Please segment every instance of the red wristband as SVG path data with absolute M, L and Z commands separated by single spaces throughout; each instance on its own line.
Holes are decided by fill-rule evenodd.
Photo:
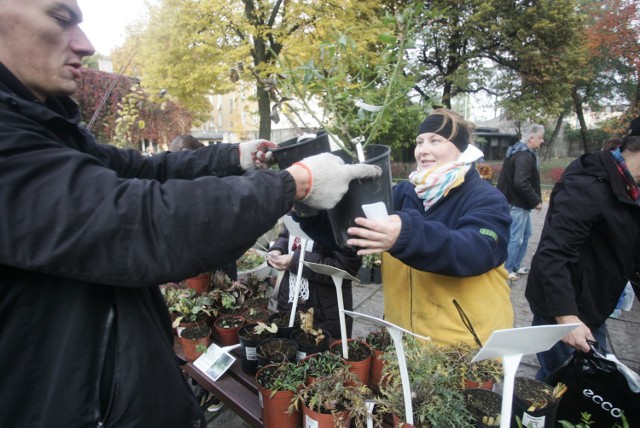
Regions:
M 299 166 L 303 168 L 308 172 L 309 178 L 309 184 L 307 189 L 302 199 L 305 199 L 309 194 L 311 190 L 313 182 L 313 176 L 310 169 L 304 164 L 300 162 L 297 162 L 292 165 L 296 165 Z

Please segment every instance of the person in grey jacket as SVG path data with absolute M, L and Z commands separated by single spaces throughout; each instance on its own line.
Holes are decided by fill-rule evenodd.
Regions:
M 518 279 L 518 274 L 527 274 L 529 269 L 521 266 L 532 231 L 530 213 L 532 209 L 541 210 L 542 203 L 538 163 L 536 151 L 544 142 L 544 126 L 535 124 L 525 129 L 521 140 L 507 149 L 503 166 L 498 179 L 497 187 L 505 196 L 509 204 L 512 219 L 508 249 L 508 255 L 505 264 L 510 280 Z
M 75 0 L 0 0 L 0 403 L 0 427 L 190 427 L 205 421 L 175 359 L 170 318 L 157 284 L 180 280 L 237 258 L 291 209 L 295 199 L 322 210 L 334 206 L 345 193 L 351 179 L 379 175 L 379 170 L 368 165 L 347 165 L 329 153 L 311 157 L 282 171 L 255 171 L 269 163 L 268 148 L 274 144 L 261 140 L 144 157 L 140 152 L 97 143 L 80 121 L 78 107 L 70 97 L 79 87 L 81 60 L 95 51 L 79 25 L 83 16 Z
M 566 360 L 576 348 L 589 353 L 588 341 L 595 340 L 606 348 L 606 320 L 615 308 L 626 283 L 630 280 L 638 296 L 640 281 L 640 213 L 638 182 L 640 184 L 640 119 L 637 119 L 620 147 L 586 154 L 572 162 L 566 169 L 560 181 L 554 186 L 538 248 L 533 258 L 525 294 L 533 313 L 533 325 L 579 323 L 578 327 L 550 350 L 537 354 L 541 367 L 537 375 L 538 379 L 543 380 Z

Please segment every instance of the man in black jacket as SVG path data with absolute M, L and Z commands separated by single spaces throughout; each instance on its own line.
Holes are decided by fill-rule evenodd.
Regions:
M 542 206 L 537 150 L 544 143 L 544 126 L 535 124 L 528 127 L 524 132 L 520 141 L 507 149 L 502 169 L 498 180 L 497 187 L 505 196 L 509 203 L 512 220 L 510 228 L 510 236 L 507 259 L 505 263 L 505 268 L 508 272 L 510 280 L 518 279 L 518 274 L 527 274 L 529 269 L 521 266 L 532 231 L 530 213 L 532 209 L 540 210 Z
M 367 165 L 346 165 L 328 152 L 307 159 L 283 171 L 254 171 L 269 162 L 266 151 L 271 143 L 261 140 L 232 145 L 223 144 L 190 151 L 143 156 L 138 152 L 100 144 L 80 123 L 78 107 L 69 96 L 78 89 L 82 56 L 93 55 L 94 49 L 79 26 L 82 16 L 75 0 L 0 0 L 0 403 L 0 427 L 190 427 L 205 420 L 175 360 L 169 314 L 157 284 L 183 279 L 238 258 L 298 200 L 319 209 L 331 208 L 344 196 L 351 179 L 380 175 L 379 168 Z
M 630 279 L 638 294 L 640 263 L 640 207 L 638 203 L 638 183 L 640 179 L 640 118 L 635 120 L 621 146 L 581 156 L 568 166 L 562 178 L 554 187 L 538 248 L 533 258 L 525 294 L 534 315 L 533 325 L 580 323 L 578 327 L 548 351 L 537 355 L 541 366 L 536 378 L 542 380 L 566 360 L 574 349 L 589 352 L 588 341 L 596 340 L 606 348 L 606 320 L 613 311 L 626 284 Z

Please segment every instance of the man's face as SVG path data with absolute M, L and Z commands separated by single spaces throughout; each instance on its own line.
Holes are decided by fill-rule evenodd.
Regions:
M 533 150 L 537 150 L 544 142 L 544 132 L 540 132 L 530 137 L 528 145 Z
M 75 0 L 0 0 L 0 61 L 42 101 L 48 96 L 71 95 L 78 89 L 82 57 L 92 55 L 95 50 L 78 24 L 82 21 L 81 12 Z

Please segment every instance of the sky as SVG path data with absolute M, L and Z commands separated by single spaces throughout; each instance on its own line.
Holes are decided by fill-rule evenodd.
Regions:
M 80 26 L 87 35 L 97 52 L 108 56 L 114 48 L 122 45 L 124 41 L 125 27 L 129 24 L 135 21 L 144 15 L 147 9 L 146 4 L 146 0 L 111 0 L 107 1 L 99 0 L 76 0 L 83 13 L 83 22 Z

